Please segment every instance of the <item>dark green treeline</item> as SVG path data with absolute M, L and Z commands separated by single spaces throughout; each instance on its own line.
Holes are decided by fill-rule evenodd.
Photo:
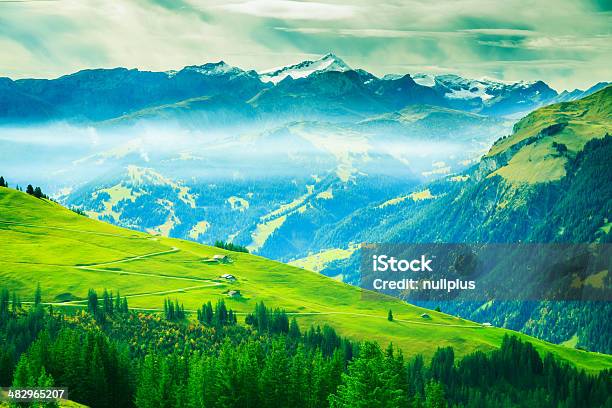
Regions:
M 127 299 L 107 292 L 99 302 L 96 293 L 90 290 L 87 308 L 61 310 L 46 307 L 40 301 L 24 304 L 17 295 L 4 289 L 0 296 L 0 386 L 60 386 L 68 388 L 70 399 L 94 407 L 208 407 L 274 407 L 356 407 L 416 407 L 420 408 L 449 407 L 612 407 L 612 382 L 609 370 L 593 375 L 573 368 L 548 355 L 542 358 L 530 344 L 513 337 L 505 337 L 500 349 L 487 353 L 478 352 L 457 360 L 452 348 L 439 348 L 428 363 L 421 355 L 407 359 L 391 345 L 384 349 L 374 342 L 355 343 L 341 337 L 329 326 L 309 328 L 305 331 L 281 309 L 271 310 L 261 303 L 246 318 L 246 325 L 238 324 L 236 314 L 222 302 L 205 304 L 197 313 L 198 322 L 167 313 L 172 302 L 167 298 L 165 314 L 141 313 L 127 309 Z M 39 290 L 34 298 L 41 299 Z

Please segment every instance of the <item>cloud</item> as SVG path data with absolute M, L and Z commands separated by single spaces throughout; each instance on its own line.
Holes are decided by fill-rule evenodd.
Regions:
M 356 11 L 354 6 L 347 5 L 333 4 L 287 0 L 251 0 L 244 2 L 234 3 L 217 6 L 217 8 L 231 12 L 245 14 L 260 17 L 265 17 L 290 20 L 319 20 L 324 21 L 346 19 L 353 17 Z
M 501 36 L 524 36 L 522 37 L 537 35 L 537 32 L 532 30 L 522 29 L 498 28 L 480 28 L 476 29 L 464 29 L 459 31 L 467 33 L 480 34 L 486 35 Z
M 513 48 L 518 49 L 522 47 L 522 41 L 502 39 L 500 40 L 478 40 L 477 43 L 481 45 L 498 47 L 505 48 Z
M 523 44 L 526 48 L 538 50 L 539 49 L 579 50 L 590 51 L 599 51 L 612 50 L 612 35 L 601 35 L 585 38 L 581 38 L 574 36 L 543 36 L 530 39 Z
M 339 28 L 322 28 L 300 27 L 274 27 L 275 30 L 293 33 L 321 35 L 327 35 L 366 38 L 417 38 L 451 36 L 463 36 L 464 34 L 460 32 L 448 31 L 404 30 L 381 29 L 367 28 L 361 29 Z

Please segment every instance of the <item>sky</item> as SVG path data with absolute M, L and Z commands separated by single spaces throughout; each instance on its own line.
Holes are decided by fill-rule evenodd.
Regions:
M 557 90 L 589 87 L 599 81 L 612 81 L 612 1 L 608 0 L 442 0 L 436 1 L 406 0 L 322 0 L 308 1 L 286 0 L 95 0 L 0 0 L 0 76 L 51 78 L 88 68 L 123 67 L 162 71 L 222 60 L 245 69 L 261 70 L 297 62 L 333 52 L 354 68 L 363 68 L 377 75 L 389 73 L 453 73 L 472 78 L 492 78 L 510 81 L 542 79 Z

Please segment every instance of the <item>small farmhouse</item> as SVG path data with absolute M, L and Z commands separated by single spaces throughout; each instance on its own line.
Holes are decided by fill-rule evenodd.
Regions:
M 241 295 L 240 290 L 231 290 L 227 292 L 228 297 L 237 298 L 241 297 Z
M 222 255 L 218 254 L 213 256 L 213 260 L 217 261 L 218 262 L 229 262 L 229 257 L 226 255 Z
M 230 274 L 224 274 L 220 276 L 220 277 L 229 281 L 235 281 L 237 279 L 234 275 Z
M 420 315 L 421 318 L 428 319 L 430 318 L 430 315 L 426 313 L 424 313 Z

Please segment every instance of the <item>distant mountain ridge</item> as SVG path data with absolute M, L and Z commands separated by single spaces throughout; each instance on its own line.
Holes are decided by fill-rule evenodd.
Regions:
M 256 115 L 270 121 L 282 114 L 316 119 L 321 117 L 364 116 L 399 110 L 412 105 L 427 104 L 494 116 L 518 115 L 549 103 L 583 97 L 601 88 L 601 83 L 588 90 L 557 93 L 542 81 L 509 83 L 489 80 L 473 80 L 454 75 L 387 75 L 381 78 L 361 69 L 355 70 L 334 54 L 328 54 L 320 58 L 258 73 L 229 65 L 223 61 L 185 67 L 179 71 L 154 72 L 123 68 L 105 69 L 88 69 L 54 79 L 18 79 L 0 78 L 0 123 L 24 123 L 63 120 L 80 123 L 93 123 L 115 119 L 146 109 L 177 103 L 195 98 L 223 96 L 235 101 L 237 105 L 246 103 L 256 110 Z M 201 103 L 190 108 L 199 111 L 209 109 Z M 235 110 L 228 101 L 227 109 Z
M 612 83 L 609 82 L 599 82 L 586 90 L 576 89 L 570 92 L 570 91 L 565 90 L 558 95 L 553 102 L 566 102 L 578 100 L 588 96 L 606 87 Z

